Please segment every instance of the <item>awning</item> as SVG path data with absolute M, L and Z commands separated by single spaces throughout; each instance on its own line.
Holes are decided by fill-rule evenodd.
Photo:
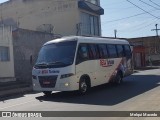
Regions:
M 104 9 L 99 6 L 96 5 L 86 1 L 79 1 L 78 3 L 78 7 L 81 9 L 87 10 L 87 11 L 95 13 L 99 15 L 103 15 L 104 13 Z

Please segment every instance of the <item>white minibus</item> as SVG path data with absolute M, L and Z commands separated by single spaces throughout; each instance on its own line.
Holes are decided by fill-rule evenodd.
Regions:
M 122 81 L 123 77 L 127 76 L 133 73 L 132 58 L 132 53 L 130 45 L 128 41 L 120 39 L 101 38 L 95 37 L 69 36 L 71 37 L 64 37 L 50 41 L 44 44 L 41 49 L 39 53 L 38 58 L 33 68 L 32 75 L 33 86 L 33 90 L 42 92 L 46 95 L 50 95 L 54 91 L 73 91 L 77 90 L 84 95 L 91 87 L 100 85 L 111 82 L 119 85 Z

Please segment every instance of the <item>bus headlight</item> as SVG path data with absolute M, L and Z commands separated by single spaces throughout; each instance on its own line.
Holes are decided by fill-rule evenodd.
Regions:
M 68 73 L 70 74 L 65 74 L 61 75 L 60 79 L 66 78 L 74 75 L 73 73 Z
M 65 86 L 68 87 L 69 85 L 69 83 L 65 83 Z

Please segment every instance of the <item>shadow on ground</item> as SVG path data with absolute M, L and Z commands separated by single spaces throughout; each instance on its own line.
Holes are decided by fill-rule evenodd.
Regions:
M 0 97 L 0 102 L 3 102 L 7 100 L 21 98 L 26 96 L 24 95 L 33 94 L 37 94 L 39 92 L 35 92 L 31 91 L 33 92 L 25 92 L 19 93 L 15 93 L 11 95 L 10 94 L 8 95 L 4 95 Z
M 159 86 L 160 78 L 160 76 L 150 75 L 132 75 L 124 79 L 124 83 L 122 85 L 118 86 L 112 86 L 108 84 L 92 88 L 91 91 L 87 94 L 83 96 L 79 96 L 76 92 L 61 92 L 53 93 L 50 97 L 42 96 L 37 97 L 35 98 L 42 102 L 44 101 L 59 102 L 65 103 L 80 104 L 100 105 L 115 105 L 132 98 L 143 93 L 155 88 Z

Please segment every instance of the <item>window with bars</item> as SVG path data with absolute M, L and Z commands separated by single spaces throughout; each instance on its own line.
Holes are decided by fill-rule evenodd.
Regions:
M 6 47 L 0 46 L 0 61 L 9 61 L 10 60 L 9 53 L 9 47 Z
M 81 15 L 81 33 L 82 35 L 86 35 L 99 36 L 100 35 L 99 26 L 100 26 L 99 23 L 100 25 L 99 21 L 99 17 L 97 16 L 91 15 L 87 13 L 82 12 Z

